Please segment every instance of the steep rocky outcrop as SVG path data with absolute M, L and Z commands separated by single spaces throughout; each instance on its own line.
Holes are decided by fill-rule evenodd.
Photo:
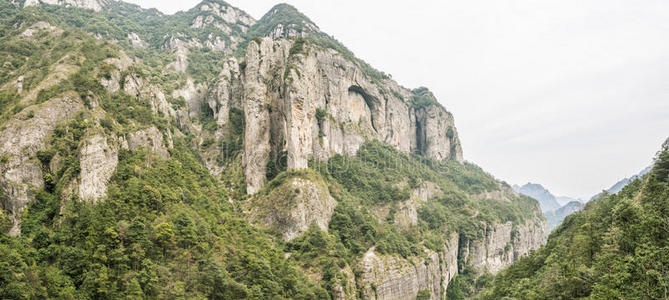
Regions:
M 130 150 L 135 151 L 144 148 L 151 151 L 159 156 L 159 157 L 166 158 L 169 156 L 168 148 L 171 142 L 168 135 L 167 141 L 163 135 L 156 127 L 152 126 L 129 134 L 127 138 L 127 145 Z M 168 146 L 165 146 L 166 142 L 167 142 Z
M 424 259 L 415 257 L 407 259 L 394 255 L 377 254 L 373 248 L 365 253 L 359 267 L 362 272 L 359 284 L 363 299 L 377 299 L 381 300 L 400 299 L 411 299 L 416 297 L 419 291 L 424 290 L 429 291 L 431 299 L 442 299 L 443 294 L 452 279 L 458 272 L 458 234 L 452 234 L 442 251 L 436 252 L 426 249 Z
M 398 255 L 379 254 L 374 247 L 365 253 L 358 266 L 357 288 L 363 299 L 412 299 L 422 290 L 428 291 L 431 299 L 442 299 L 452 279 L 466 267 L 471 268 L 478 274 L 490 273 L 495 274 L 531 251 L 536 250 L 546 243 L 547 233 L 546 223 L 537 210 L 535 216 L 517 224 L 511 222 L 501 223 L 481 223 L 481 229 L 474 238 L 455 232 L 450 232 L 442 249 L 436 251 L 424 248 L 424 255 L 405 258 Z M 398 204 L 398 210 L 395 216 L 395 223 L 401 228 L 408 229 L 416 223 L 408 212 L 421 204 L 441 194 L 440 188 L 429 182 L 425 182 L 413 190 L 411 198 Z M 508 202 L 514 193 L 508 185 L 506 190 L 498 192 L 503 196 L 489 199 Z M 377 217 L 384 219 L 387 214 L 387 209 L 377 209 Z M 348 299 L 342 293 L 340 299 Z
M 417 109 L 408 100 L 414 95 L 388 78 L 380 82 L 371 78 L 356 64 L 335 51 L 300 42 L 265 38 L 257 42 L 253 41 L 248 46 L 242 83 L 244 87 L 243 103 L 246 122 L 244 159 L 248 193 L 255 193 L 265 184 L 265 165 L 280 153 L 286 153 L 288 170 L 306 168 L 309 158 L 325 160 L 336 154 L 354 155 L 361 144 L 368 139 L 377 139 L 387 143 L 406 153 L 419 153 L 435 159 L 455 159 L 462 162 L 462 152 L 451 114 L 435 102 Z
M 428 290 L 431 299 L 442 299 L 451 281 L 459 272 L 459 268 L 469 265 L 480 274 L 484 272 L 497 273 L 531 251 L 539 248 L 545 243 L 547 234 L 545 222 L 540 218 L 528 219 L 524 224 L 515 225 L 510 222 L 501 224 L 489 225 L 480 237 L 469 240 L 456 233 L 452 233 L 443 248 L 437 252 L 426 249 L 423 258 L 417 257 L 403 258 L 396 255 L 385 255 L 376 253 L 374 248 L 368 250 L 363 257 L 359 267 L 362 272 L 358 281 L 358 287 L 363 299 L 414 299 L 420 290 Z
M 264 229 L 259 236 L 270 244 L 278 240 L 286 260 L 300 259 L 300 251 L 313 251 L 292 243 L 301 242 L 300 236 L 314 226 L 329 232 L 327 239 L 337 243 L 334 252 L 318 259 L 337 260 L 329 291 L 338 299 L 409 299 L 428 291 L 431 299 L 442 299 L 453 278 L 468 264 L 479 272 L 496 272 L 544 242 L 546 233 L 543 219 L 536 217 L 520 224 L 485 221 L 498 218 L 480 208 L 495 200 L 503 206 L 520 201 L 518 195 L 465 161 L 453 117 L 426 88 L 407 89 L 360 60 L 289 5 L 279 5 L 257 22 L 241 11 L 218 0 L 207 0 L 174 20 L 157 12 L 149 14 L 155 20 L 169 20 L 177 29 L 154 37 L 148 28 L 131 27 L 133 31 L 118 33 L 109 45 L 100 40 L 108 37 L 95 33 L 95 43 L 80 52 L 88 55 L 98 46 L 111 48 L 105 56 L 65 57 L 44 68 L 45 77 L 34 82 L 34 76 L 15 76 L 3 86 L 18 92 L 15 108 L 27 107 L 7 120 L 0 131 L 0 186 L 3 190 L 2 206 L 13 218 L 12 234 L 19 234 L 20 212 L 34 197 L 36 191 L 51 193 L 64 217 L 66 200 L 103 201 L 118 165 L 125 169 L 126 151 L 149 151 L 156 155 L 146 155 L 147 167 L 157 158 L 175 162 L 185 158 L 174 150 L 196 153 L 193 160 L 182 166 L 197 174 L 208 187 L 197 192 L 216 198 L 216 205 L 230 205 L 230 215 Z M 385 178 L 386 172 L 375 173 L 362 192 L 336 180 L 333 174 L 307 168 L 312 160 L 324 162 L 338 155 L 363 157 L 364 149 L 391 150 L 393 157 L 412 162 L 418 171 Z M 58 124 L 68 121 L 83 111 L 65 130 L 75 131 L 49 161 L 39 161 L 37 151 L 47 147 L 46 142 Z M 30 26 L 24 24 L 18 37 L 26 41 L 37 41 L 47 30 L 52 38 L 65 31 L 43 21 Z M 170 215 L 182 207 L 194 206 L 186 189 L 162 198 L 178 202 L 158 221 L 183 226 Z M 88 8 L 105 13 L 118 8 L 109 1 L 47 0 L 40 2 Z M 326 275 L 321 262 L 301 264 L 317 284 Z M 455 233 L 469 212 L 482 232 Z M 424 205 L 438 203 L 436 216 L 425 234 Z M 350 219 L 345 229 L 330 225 L 332 215 Z M 141 178 L 138 165 L 120 174 Z M 476 188 L 461 185 L 460 175 L 475 182 Z M 373 139 L 384 148 L 362 148 Z M 421 164 L 413 155 L 439 160 Z M 214 177 L 207 173 L 191 166 L 201 162 Z M 392 196 L 372 200 L 376 191 Z M 342 229 L 366 232 L 361 238 Z M 55 189 L 47 189 L 47 181 L 56 180 Z M 125 222 L 119 222 L 119 233 L 125 233 Z M 462 210 L 450 215 L 451 204 Z M 150 179 L 145 181 L 144 191 L 152 188 Z M 364 177 L 367 166 L 353 177 Z M 399 240 L 397 250 L 386 246 Z M 219 233 L 203 232 L 207 239 Z M 40 1 L 30 0 L 25 5 L 36 5 Z M 345 245 L 342 235 L 350 235 Z M 342 260 L 341 254 L 354 256 Z M 432 245 L 441 239 L 444 245 Z
M 284 240 L 289 241 L 295 238 L 308 229 L 311 224 L 315 224 L 322 230 L 327 231 L 329 222 L 335 207 L 336 202 L 329 193 L 327 185 L 316 173 L 309 172 L 302 175 L 287 178 L 279 185 L 274 187 L 265 194 L 261 193 L 257 195 L 246 204 L 251 219 L 278 232 Z
M 395 224 L 400 227 L 408 230 L 410 227 L 418 224 L 418 210 L 422 204 L 433 198 L 442 194 L 442 192 L 438 186 L 431 182 L 426 181 L 416 188 L 412 190 L 411 197 L 406 201 L 399 203 L 397 211 L 394 216 Z
M 487 271 L 494 274 L 515 261 L 532 250 L 535 250 L 545 244 L 547 236 L 547 230 L 545 221 L 538 217 L 528 220 L 523 224 L 514 224 L 510 222 L 499 224 L 487 225 L 479 238 L 463 241 L 464 244 L 460 245 L 461 252 L 460 257 L 464 262 L 480 272 Z
M 112 145 L 107 142 L 107 138 L 101 135 L 94 135 L 86 140 L 81 148 L 79 155 L 81 173 L 80 171 L 79 198 L 86 201 L 95 201 L 105 195 L 108 182 L 114 173 L 118 162 L 118 156 L 117 149 Z
M 13 224 L 10 234 L 17 235 L 20 229 L 20 215 L 24 208 L 33 198 L 33 188 L 40 188 L 44 186 L 43 175 L 40 163 L 35 157 L 37 152 L 45 147 L 45 140 L 57 125 L 73 118 L 75 114 L 84 108 L 80 98 L 73 94 L 66 94 L 61 97 L 52 99 L 41 104 L 29 106 L 9 120 L 0 132 L 0 155 L 2 159 L 0 183 L 4 196 L 2 200 L 2 206 L 12 219 Z

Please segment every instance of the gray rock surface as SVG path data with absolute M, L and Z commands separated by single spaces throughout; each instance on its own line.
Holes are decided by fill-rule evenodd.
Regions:
M 322 230 L 327 231 L 329 222 L 337 203 L 331 196 L 325 183 L 321 180 L 298 177 L 287 178 L 281 186 L 275 188 L 266 195 L 258 195 L 248 203 L 248 207 L 250 218 L 280 233 L 284 241 L 289 241 L 295 238 L 308 229 L 311 224 L 315 224 Z
M 442 299 L 449 284 L 458 271 L 458 235 L 453 233 L 443 249 L 438 253 L 425 248 L 425 259 L 415 257 L 407 259 L 394 255 L 384 255 L 376 253 L 373 248 L 366 252 L 360 264 L 360 268 L 362 272 L 359 284 L 362 289 L 361 293 L 363 299 L 389 300 L 394 299 L 414 299 L 420 290 L 426 290 L 430 292 L 430 299 Z
M 145 148 L 155 153 L 159 156 L 163 158 L 169 158 L 169 153 L 165 144 L 165 140 L 163 135 L 156 127 L 153 126 L 128 134 L 127 143 L 130 150 L 135 151 L 141 148 Z
M 52 99 L 40 104 L 27 107 L 6 123 L 6 127 L 0 131 L 0 156 L 5 161 L 0 167 L 0 184 L 5 196 L 2 200 L 1 205 L 12 219 L 13 225 L 10 231 L 10 235 L 18 235 L 20 231 L 20 214 L 28 203 L 34 198 L 33 189 L 43 187 L 43 175 L 40 163 L 35 157 L 36 152 L 46 147 L 45 140 L 53 131 L 56 125 L 68 121 L 84 108 L 82 103 L 78 96 L 68 93 L 61 97 Z
M 81 172 L 80 173 L 79 198 L 85 201 L 91 201 L 95 202 L 106 194 L 107 184 L 114 173 L 118 162 L 118 152 L 115 146 L 109 144 L 106 137 L 101 135 L 94 135 L 85 140 L 80 150 L 79 156 Z
M 264 38 L 259 42 L 251 42 L 247 50 L 242 84 L 244 88 L 243 102 L 246 122 L 244 163 L 248 194 L 256 193 L 265 183 L 265 167 L 270 159 L 280 153 L 286 152 L 288 169 L 305 169 L 310 158 L 325 160 L 336 154 L 354 155 L 362 143 L 368 139 L 377 139 L 387 143 L 406 153 L 417 152 L 438 160 L 447 159 L 463 160 L 461 148 L 451 114 L 438 104 L 430 104 L 416 111 L 408 101 L 412 96 L 410 91 L 400 87 L 392 80 L 386 78 L 380 82 L 370 79 L 357 64 L 345 58 L 334 50 L 305 45 L 301 51 L 293 47 L 293 41 Z
M 545 244 L 547 237 L 547 230 L 545 221 L 538 217 L 528 220 L 523 224 L 513 224 L 510 222 L 485 226 L 485 230 L 481 233 L 481 237 L 466 242 L 461 247 L 461 257 L 476 270 L 480 272 L 487 271 L 494 274 L 515 261 L 532 250 L 535 250 Z

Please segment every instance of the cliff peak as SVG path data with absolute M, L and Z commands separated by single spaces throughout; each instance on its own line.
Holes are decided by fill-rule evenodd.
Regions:
M 24 3 L 24 7 L 37 6 L 42 4 L 57 5 L 69 6 L 87 9 L 91 9 L 97 12 L 101 11 L 103 9 L 110 4 L 119 0 L 26 0 Z
M 319 27 L 306 16 L 294 7 L 288 4 L 282 3 L 275 6 L 266 13 L 249 32 L 252 37 L 269 37 L 273 38 L 306 37 L 313 34 L 320 35 L 325 35 L 320 31 Z

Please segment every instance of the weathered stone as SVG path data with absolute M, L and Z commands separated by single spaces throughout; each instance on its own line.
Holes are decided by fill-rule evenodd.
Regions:
M 460 145 L 451 114 L 438 104 L 429 104 L 416 112 L 410 103 L 411 92 L 398 86 L 394 81 L 387 79 L 380 81 L 371 79 L 356 64 L 330 49 L 321 49 L 312 45 L 303 45 L 301 51 L 289 51 L 294 43 L 287 40 L 273 40 L 265 38 L 258 43 L 254 41 L 249 44 L 242 84 L 244 88 L 243 101 L 246 120 L 245 141 L 245 158 L 247 190 L 251 194 L 259 190 L 264 183 L 264 169 L 269 159 L 279 153 L 286 152 L 288 169 L 305 169 L 310 158 L 325 160 L 336 154 L 354 155 L 362 143 L 368 139 L 377 139 L 387 143 L 406 153 L 417 152 L 439 160 L 448 159 L 463 160 Z
M 127 140 L 128 146 L 130 150 L 135 151 L 141 148 L 145 148 L 152 151 L 162 158 L 169 158 L 169 153 L 165 145 L 163 135 L 156 127 L 152 126 L 129 134 Z
M 458 234 L 452 233 L 443 249 L 438 252 L 425 249 L 425 259 L 414 257 L 405 259 L 395 255 L 378 255 L 373 248 L 366 252 L 359 267 L 362 271 L 360 282 L 362 298 L 367 299 L 387 300 L 394 299 L 414 299 L 420 290 L 427 290 L 430 294 L 430 299 L 442 299 L 449 284 L 458 271 Z
M 537 249 L 546 243 L 547 233 L 546 223 L 538 217 L 528 220 L 523 224 L 517 224 L 515 225 L 510 222 L 500 224 L 488 225 L 482 233 L 482 237 L 470 241 L 465 245 L 461 245 L 462 258 L 475 269 L 480 272 L 487 271 L 493 274 L 498 272 L 532 250 Z
M 133 48 L 138 48 L 142 49 L 147 47 L 148 45 L 148 43 L 147 43 L 140 38 L 136 33 L 132 32 L 130 33 L 128 33 L 127 39 L 130 44 Z
M 33 189 L 44 187 L 43 175 L 40 163 L 35 157 L 36 152 L 46 147 L 45 138 L 53 131 L 57 124 L 68 121 L 73 118 L 75 114 L 84 108 L 80 100 L 76 95 L 69 93 L 59 98 L 55 98 L 38 105 L 29 106 L 9 120 L 6 127 L 0 133 L 0 156 L 6 161 L 0 168 L 0 185 L 5 195 L 1 205 L 12 219 L 13 225 L 10 231 L 10 235 L 18 235 L 20 231 L 20 215 L 26 205 L 34 198 Z
M 311 224 L 315 224 L 322 230 L 326 231 L 336 203 L 329 193 L 328 188 L 324 181 L 319 178 L 305 178 L 297 176 L 289 178 L 281 185 L 273 189 L 266 195 L 258 195 L 249 201 L 248 206 L 250 218 L 279 232 L 285 241 L 289 241 L 295 238 L 308 229 Z
M 79 155 L 81 174 L 80 172 L 79 198 L 86 201 L 95 201 L 102 197 L 106 194 L 107 184 L 114 173 L 118 162 L 117 150 L 107 142 L 107 138 L 101 135 L 94 135 L 86 140 L 82 146 Z

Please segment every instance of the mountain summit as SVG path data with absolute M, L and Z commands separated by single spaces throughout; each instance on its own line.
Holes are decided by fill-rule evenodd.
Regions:
M 532 183 L 528 183 L 522 186 L 514 185 L 514 190 L 520 193 L 531 197 L 537 200 L 541 206 L 543 212 L 552 211 L 561 208 L 555 197 L 551 192 L 544 188 L 541 184 Z
M 24 7 L 35 6 L 42 4 L 58 5 L 62 5 L 69 6 L 86 9 L 91 9 L 97 12 L 101 11 L 103 9 L 108 5 L 119 0 L 25 0 Z
M 291 5 L 283 3 L 275 6 L 261 18 L 250 32 L 250 36 L 255 37 L 268 37 L 276 39 L 278 38 L 305 37 L 309 35 L 324 35 L 320 30 L 317 25 Z

